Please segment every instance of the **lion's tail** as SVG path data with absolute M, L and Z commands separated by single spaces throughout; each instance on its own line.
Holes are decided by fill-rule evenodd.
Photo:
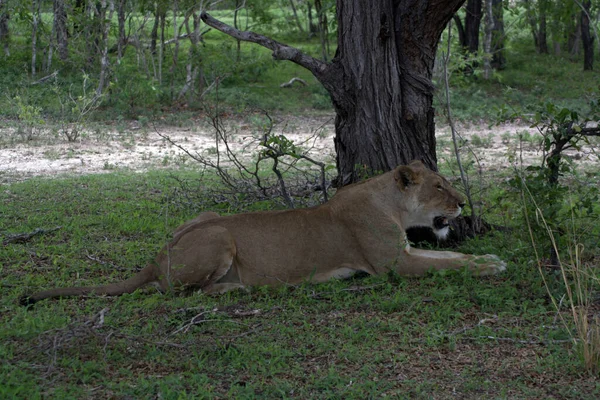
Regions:
M 32 305 L 37 302 L 44 299 L 51 298 L 75 296 L 82 296 L 90 294 L 114 296 L 133 292 L 138 288 L 143 286 L 151 282 L 159 280 L 159 268 L 153 264 L 150 264 L 133 276 L 121 282 L 101 286 L 83 287 L 58 288 L 39 292 L 31 295 L 25 295 L 20 298 L 20 304 L 24 306 Z

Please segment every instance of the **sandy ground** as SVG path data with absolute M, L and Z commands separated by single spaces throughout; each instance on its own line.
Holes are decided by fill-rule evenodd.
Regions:
M 186 152 L 216 160 L 215 129 L 206 122 L 194 121 L 189 123 L 190 127 L 142 127 L 134 120 L 117 130 L 110 126 L 97 129 L 76 142 L 70 142 L 49 132 L 43 132 L 30 141 L 23 140 L 12 128 L 0 129 L 0 183 L 5 184 L 38 176 L 77 175 L 107 172 L 117 170 L 144 171 L 150 169 L 190 166 L 194 164 Z M 539 165 L 543 155 L 537 144 L 540 135 L 533 129 L 523 126 L 513 124 L 498 126 L 473 125 L 459 127 L 461 138 L 467 141 L 463 153 L 476 157 L 484 170 L 496 170 L 519 164 L 521 159 L 525 165 Z M 331 114 L 305 117 L 291 116 L 274 117 L 273 134 L 282 134 L 308 151 L 311 157 L 328 162 L 334 162 L 334 116 Z M 236 120 L 224 120 L 229 145 L 242 159 L 249 159 L 254 154 L 261 136 L 260 121 Z M 441 160 L 453 157 L 450 127 L 438 126 L 437 137 L 440 149 L 438 155 Z M 590 149 L 577 151 L 570 151 L 570 155 L 581 161 L 582 165 L 596 166 L 600 165 L 597 155 Z M 524 136 L 526 140 L 519 140 L 519 135 Z

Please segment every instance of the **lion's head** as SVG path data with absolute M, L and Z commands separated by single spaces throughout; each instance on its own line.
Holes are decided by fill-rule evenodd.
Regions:
M 408 208 L 408 221 L 404 221 L 406 229 L 413 227 L 430 227 L 439 238 L 444 239 L 449 231 L 449 221 L 459 216 L 464 205 L 464 198 L 444 177 L 430 170 L 420 161 L 414 161 L 407 165 L 398 166 L 393 173 L 397 186 L 403 193 L 403 205 Z

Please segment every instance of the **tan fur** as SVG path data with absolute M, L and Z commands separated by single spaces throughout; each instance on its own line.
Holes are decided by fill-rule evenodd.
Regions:
M 177 287 L 199 288 L 210 293 L 217 293 L 246 286 L 296 284 L 306 281 L 321 282 L 334 278 L 345 278 L 360 270 L 375 275 L 393 270 L 402 275 L 422 275 L 429 270 L 456 269 L 466 266 L 477 276 L 499 273 L 505 269 L 505 263 L 494 255 L 477 256 L 445 251 L 434 251 L 412 248 L 406 238 L 406 229 L 416 226 L 430 226 L 440 236 L 444 236 L 448 228 L 434 226 L 434 217 L 452 219 L 460 214 L 463 198 L 442 176 L 429 170 L 417 161 L 379 176 L 341 189 L 328 203 L 308 209 L 257 212 L 221 217 L 214 213 L 204 213 L 175 230 L 174 239 L 160 251 L 154 262 L 126 281 L 101 287 L 55 289 L 42 292 L 23 298 L 23 304 L 29 304 L 44 298 L 83 295 L 90 293 L 112 295 L 132 292 L 147 283 L 154 282 L 164 291 Z

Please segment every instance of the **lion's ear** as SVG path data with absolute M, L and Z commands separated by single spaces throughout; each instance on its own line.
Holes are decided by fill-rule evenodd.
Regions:
M 412 161 L 408 164 L 408 165 L 415 168 L 426 168 L 424 164 L 421 160 L 416 159 Z
M 402 165 L 397 167 L 394 171 L 394 177 L 397 184 L 401 189 L 405 189 L 411 185 L 416 184 L 421 182 L 421 175 L 418 170 L 411 165 L 407 166 Z

